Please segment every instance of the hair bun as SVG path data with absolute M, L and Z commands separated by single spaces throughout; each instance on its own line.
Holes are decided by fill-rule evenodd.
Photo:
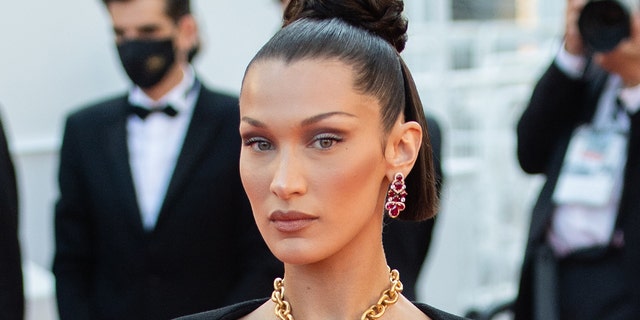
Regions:
M 287 7 L 284 14 L 284 20 L 283 27 L 297 20 L 305 18 L 315 19 L 319 20 L 337 18 L 357 27 L 367 30 L 379 36 L 392 45 L 398 52 L 402 52 L 405 46 L 407 39 L 406 31 L 408 23 L 406 19 L 402 14 L 404 8 L 404 4 L 402 0 L 292 0 Z

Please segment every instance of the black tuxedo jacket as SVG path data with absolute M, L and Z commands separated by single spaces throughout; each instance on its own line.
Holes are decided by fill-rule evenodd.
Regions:
M 282 273 L 282 267 L 268 250 L 257 230 L 239 176 L 238 164 L 241 141 L 238 133 L 239 115 L 237 98 L 215 93 L 202 86 L 175 169 L 154 230 L 147 233 L 143 228 L 130 169 L 127 142 L 127 96 L 122 96 L 80 110 L 70 115 L 67 120 L 60 156 L 59 178 L 60 196 L 55 208 L 56 250 L 53 269 L 56 279 L 58 305 L 61 319 L 165 319 L 218 307 L 246 299 L 267 296 L 272 292 L 272 280 Z
M 605 72 L 595 67 L 588 69 L 583 79 L 578 80 L 570 79 L 552 63 L 535 87 L 529 105 L 523 114 L 518 124 L 518 156 L 522 169 L 529 173 L 540 173 L 545 175 L 546 181 L 532 212 L 528 240 L 521 275 L 520 288 L 516 306 L 516 319 L 531 319 L 533 287 L 532 279 L 533 256 L 535 251 L 545 240 L 546 233 L 554 208 L 552 196 L 572 133 L 579 125 L 590 122 L 595 112 L 598 100 L 608 76 Z M 623 193 L 618 213 L 617 225 L 623 230 L 625 239 L 624 256 L 624 268 L 632 292 L 635 305 L 640 307 L 640 273 L 637 268 L 640 264 L 640 200 L 640 113 L 636 113 L 632 118 L 628 155 L 624 176 Z
M 24 313 L 24 304 L 21 259 L 18 236 L 18 199 L 15 172 L 8 148 L 3 126 L 0 120 L 0 318 L 10 320 L 14 320 L 23 319 Z

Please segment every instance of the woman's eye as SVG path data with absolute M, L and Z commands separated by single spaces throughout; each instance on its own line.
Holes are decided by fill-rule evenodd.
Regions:
M 341 137 L 334 135 L 330 134 L 328 135 L 322 135 L 315 137 L 314 141 L 313 142 L 313 147 L 320 149 L 328 149 L 332 147 L 343 139 Z
M 258 151 L 266 151 L 271 150 L 273 149 L 273 145 L 268 140 L 261 138 L 251 138 L 246 140 L 245 139 L 244 145 L 246 146 L 250 146 L 253 150 Z

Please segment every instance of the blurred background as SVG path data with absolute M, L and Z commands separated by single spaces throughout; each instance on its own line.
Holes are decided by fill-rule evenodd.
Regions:
M 515 124 L 525 106 L 535 81 L 554 56 L 562 37 L 564 1 L 552 0 L 405 0 L 406 11 L 410 20 L 409 41 L 403 55 L 413 73 L 427 112 L 439 121 L 443 130 L 443 159 L 446 183 L 431 250 L 419 280 L 418 300 L 460 315 L 469 309 L 514 297 L 528 228 L 530 210 L 542 181 L 540 177 L 527 176 L 519 168 L 515 153 Z M 17 171 L 21 200 L 21 236 L 24 264 L 28 319 L 56 319 L 54 280 L 50 272 L 53 253 L 53 207 L 57 194 L 57 156 L 66 114 L 88 103 L 125 90 L 128 82 L 118 60 L 106 11 L 100 0 L 23 0 L 0 2 L 0 105 Z M 199 76 L 212 87 L 238 94 L 245 66 L 261 45 L 280 27 L 280 8 L 276 0 L 191 0 L 202 33 L 203 49 L 195 64 Z

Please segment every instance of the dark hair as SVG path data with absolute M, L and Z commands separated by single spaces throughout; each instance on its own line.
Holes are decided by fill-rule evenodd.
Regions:
M 175 22 L 176 24 L 183 16 L 191 14 L 190 0 L 158 0 L 160 1 L 164 1 L 165 5 L 165 14 Z M 198 38 L 198 42 L 187 52 L 187 58 L 188 62 L 192 62 L 197 55 L 201 49 L 201 44 Z M 136 0 L 102 0 L 103 4 L 107 7 L 110 3 L 119 2 L 130 2 Z
M 165 12 L 175 23 L 181 18 L 186 15 L 191 14 L 190 4 L 190 0 L 160 0 L 165 2 Z M 110 3 L 117 2 L 130 2 L 136 0 L 102 0 L 103 3 L 108 6 Z
M 426 119 L 414 81 L 406 65 L 399 54 L 404 48 L 406 41 L 407 20 L 401 15 L 404 7 L 402 0 L 292 0 L 285 11 L 283 28 L 277 33 L 263 46 L 250 63 L 247 70 L 257 61 L 272 59 L 281 59 L 288 63 L 306 59 L 337 59 L 353 67 L 355 76 L 354 87 L 361 92 L 376 97 L 381 105 L 382 122 L 386 133 L 390 131 L 398 117 L 402 112 L 406 121 L 417 121 L 423 129 L 423 139 L 416 164 L 405 180 L 408 192 L 406 211 L 398 217 L 403 220 L 424 220 L 436 214 L 438 199 L 436 189 L 431 147 L 428 136 Z

